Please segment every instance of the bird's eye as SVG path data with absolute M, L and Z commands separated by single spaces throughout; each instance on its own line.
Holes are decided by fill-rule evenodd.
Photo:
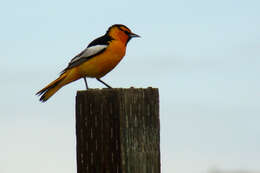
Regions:
M 126 35 L 130 35 L 131 33 L 127 30 L 124 28 L 120 27 L 118 28 L 126 34 Z
M 130 33 L 131 32 L 125 31 L 124 31 L 128 36 Z

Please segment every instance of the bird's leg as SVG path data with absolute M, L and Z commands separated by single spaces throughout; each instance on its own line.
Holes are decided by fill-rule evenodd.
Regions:
M 88 89 L 88 85 L 87 82 L 86 77 L 83 77 L 85 83 L 86 89 Z
M 113 88 L 107 84 L 100 79 L 98 78 L 96 78 L 98 81 L 102 83 L 109 88 Z

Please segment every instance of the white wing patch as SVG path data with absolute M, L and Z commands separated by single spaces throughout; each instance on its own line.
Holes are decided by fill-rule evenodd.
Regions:
M 71 64 L 77 61 L 82 58 L 86 58 L 96 54 L 105 49 L 108 45 L 96 45 L 94 46 L 88 47 L 84 50 L 77 56 L 70 61 L 70 65 Z
M 96 54 L 108 46 L 106 45 L 96 45 L 94 46 L 88 47 L 81 56 L 82 57 L 88 57 Z

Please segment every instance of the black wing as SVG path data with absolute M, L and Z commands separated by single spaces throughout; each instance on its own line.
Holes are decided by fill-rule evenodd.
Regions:
M 82 52 L 77 55 L 70 61 L 68 65 L 61 73 L 61 74 L 70 69 L 83 63 L 87 61 L 93 57 L 103 52 L 109 44 L 109 43 L 112 39 L 109 35 L 105 35 L 103 36 L 98 38 L 92 41 Z

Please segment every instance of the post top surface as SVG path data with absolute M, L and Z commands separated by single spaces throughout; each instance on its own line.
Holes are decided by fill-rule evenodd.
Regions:
M 96 88 L 85 90 L 79 90 L 77 91 L 77 95 L 80 95 L 84 93 L 88 93 L 103 92 L 132 92 L 136 91 L 136 92 L 140 91 L 138 92 L 143 91 L 151 91 L 158 92 L 159 89 L 157 88 L 148 87 L 146 88 L 137 88 L 132 87 L 128 88 L 103 88 L 99 89 L 101 88 Z

